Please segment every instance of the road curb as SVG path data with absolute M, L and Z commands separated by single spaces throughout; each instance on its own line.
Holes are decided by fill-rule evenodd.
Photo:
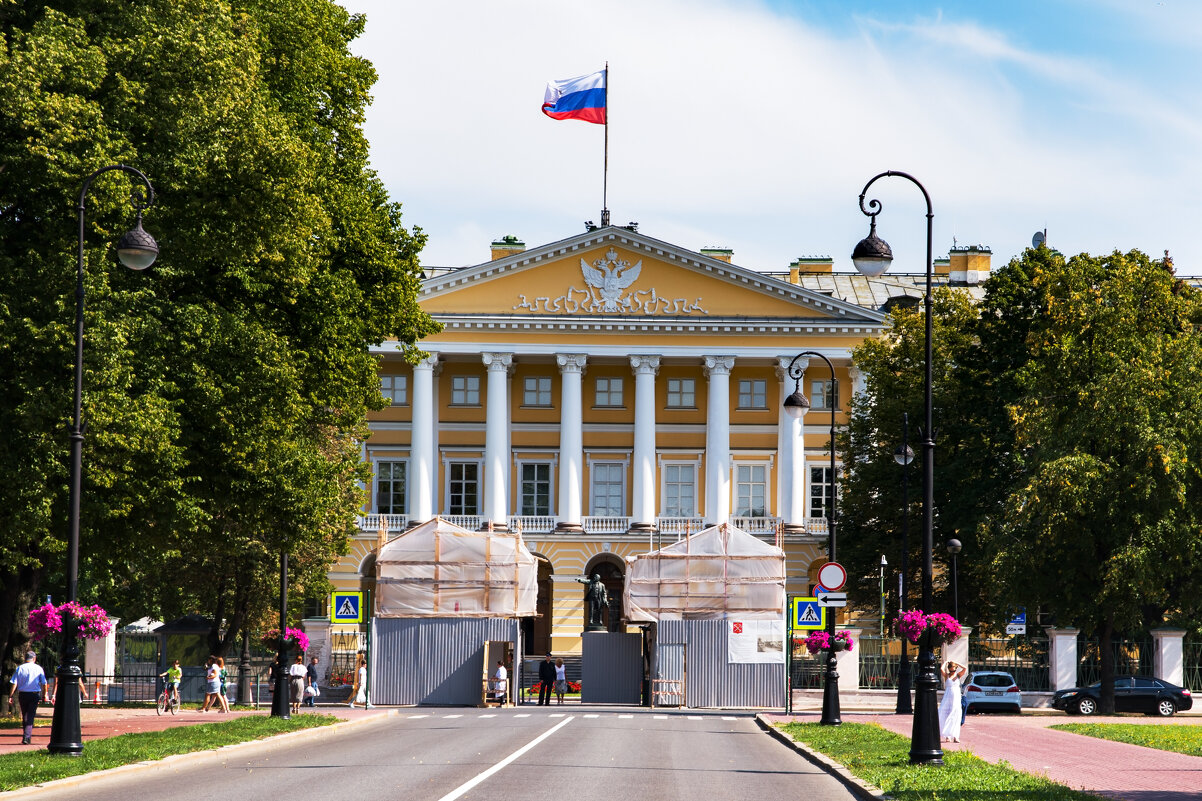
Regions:
M 763 714 L 757 714 L 755 718 L 757 725 L 771 736 L 823 769 L 847 787 L 860 801 L 892 801 L 893 797 L 887 794 L 883 790 L 860 779 L 853 774 L 842 764 L 794 739 L 767 720 Z
M 0 799 L 6 801 L 34 796 L 47 792 L 65 789 L 98 779 L 162 767 L 179 767 L 216 758 L 227 758 L 234 751 L 309 739 L 340 733 L 345 730 L 384 722 L 399 714 L 399 709 L 391 709 L 358 719 L 339 722 L 227 745 L 216 748 L 168 756 L 158 760 L 143 761 L 55 780 L 0 793 Z

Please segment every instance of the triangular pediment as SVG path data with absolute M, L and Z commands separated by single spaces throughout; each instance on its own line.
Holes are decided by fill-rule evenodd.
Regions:
M 885 318 L 880 312 L 847 302 L 622 228 L 607 227 L 479 265 L 458 269 L 423 281 L 420 303 L 432 315 L 528 316 L 616 317 L 821 320 L 844 323 L 879 324 Z

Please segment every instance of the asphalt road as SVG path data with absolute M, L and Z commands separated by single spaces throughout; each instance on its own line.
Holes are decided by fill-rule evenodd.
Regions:
M 79 785 L 37 794 L 38 798 L 113 801 L 280 798 L 445 801 L 460 799 L 568 801 L 601 799 L 707 801 L 754 798 L 805 798 L 809 801 L 847 801 L 853 797 L 841 783 L 759 730 L 751 714 L 665 713 L 661 711 L 554 706 L 550 708 L 405 710 L 381 722 L 285 744 L 262 744 L 219 752 L 203 760 L 147 768 L 121 776 L 93 779 Z

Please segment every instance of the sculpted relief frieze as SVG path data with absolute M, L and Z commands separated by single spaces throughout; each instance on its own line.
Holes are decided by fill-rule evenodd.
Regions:
M 708 311 L 700 305 L 701 299 L 676 298 L 661 296 L 654 287 L 640 289 L 634 286 L 642 271 L 642 261 L 632 264 L 620 258 L 615 250 L 610 249 L 603 258 L 599 258 L 591 265 L 582 258 L 580 263 L 585 289 L 570 285 L 564 294 L 557 297 L 544 296 L 529 298 L 524 294 L 519 294 L 519 304 L 512 306 L 514 310 L 524 309 L 534 313 L 617 313 L 659 315 L 684 315 L 695 314 L 708 315 Z

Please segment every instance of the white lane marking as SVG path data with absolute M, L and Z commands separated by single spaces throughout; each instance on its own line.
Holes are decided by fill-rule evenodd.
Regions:
M 655 715 L 654 714 L 653 719 L 658 720 L 665 720 L 669 719 L 669 715 Z
M 482 714 L 478 716 L 478 717 L 482 719 L 485 718 L 493 718 L 498 716 L 494 713 L 495 714 Z
M 463 717 L 463 715 L 461 714 L 449 714 L 442 716 L 446 719 L 450 719 Z
M 525 718 L 530 717 L 530 713 L 522 713 L 520 714 L 515 714 L 514 717 L 517 718 Z
M 428 714 L 412 714 L 407 717 L 410 719 L 419 719 L 424 718 L 432 716 Z
M 633 719 L 634 715 L 632 714 L 619 714 L 618 717 L 620 719 Z
M 559 718 L 564 717 L 564 713 L 553 713 L 555 714 L 550 714 L 549 717 L 554 718 Z
M 703 716 L 688 716 L 689 721 L 690 720 L 704 720 Z
M 582 716 L 587 719 L 599 718 L 601 716 L 598 714 L 586 714 Z
M 724 721 L 736 721 L 738 718 L 731 716 L 725 716 L 721 718 Z
M 520 757 L 569 723 L 573 718 L 569 716 L 512 754 L 445 795 L 438 801 L 453 801 L 463 796 L 470 790 Z

